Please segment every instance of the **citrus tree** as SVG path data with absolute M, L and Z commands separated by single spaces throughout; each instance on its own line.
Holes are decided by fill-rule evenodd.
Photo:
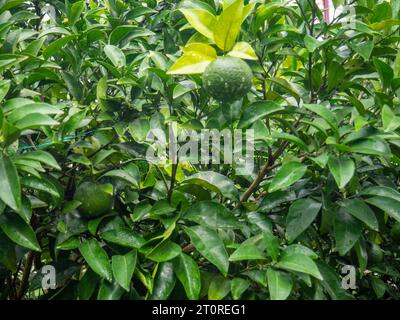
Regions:
M 50 1 L 0 0 L 0 297 L 4 299 L 399 299 L 400 191 L 400 60 L 399 47 L 400 3 L 395 0 L 333 0 L 336 15 L 328 21 L 315 0 L 278 1 L 208 0 L 128 0 Z M 178 133 L 199 132 L 204 130 L 254 132 L 254 165 L 252 170 L 238 174 L 239 163 L 219 163 L 178 159 L 176 155 L 152 161 L 146 155 L 158 145 L 148 139 L 148 133 L 155 129 L 171 137 L 170 126 L 174 124 Z

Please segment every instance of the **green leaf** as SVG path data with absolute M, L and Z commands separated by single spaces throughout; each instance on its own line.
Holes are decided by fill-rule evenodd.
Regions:
M 258 247 L 253 244 L 247 243 L 242 243 L 231 255 L 229 258 L 229 261 L 253 260 L 262 260 L 266 259 L 265 255 L 263 253 Z
M 30 177 L 26 176 L 21 179 L 21 185 L 24 187 L 28 188 L 45 192 L 51 195 L 56 198 L 60 198 L 61 196 L 56 186 L 51 182 L 47 179 L 43 178 L 41 179 L 31 176 Z
M 38 113 L 34 113 L 26 116 L 20 120 L 15 123 L 15 126 L 21 130 L 25 130 L 29 128 L 36 128 L 42 126 L 54 126 L 59 124 L 57 121 L 48 116 L 44 114 Z
M 69 133 L 70 133 L 78 128 L 83 120 L 85 119 L 86 114 L 86 110 L 82 110 L 74 114 L 65 122 L 64 122 L 60 131 L 60 135 L 63 137 L 64 137 Z
M 345 77 L 346 72 L 345 71 L 344 67 L 339 63 L 335 61 L 333 61 L 329 64 L 328 71 L 328 90 L 330 91 L 332 90 L 342 82 Z
M 240 32 L 240 29 L 242 22 L 243 11 L 244 7 L 243 0 L 236 0 L 235 2 L 225 9 L 223 11 L 219 17 L 215 25 L 214 32 L 214 40 L 218 47 L 222 50 L 226 52 L 232 49 Z
M 78 101 L 80 101 L 83 97 L 83 88 L 77 77 L 67 72 L 63 72 L 62 71 L 61 76 L 65 83 L 70 94 Z
M 337 8 L 345 2 L 345 0 L 332 0 L 332 2 L 334 6 L 334 8 Z
M 290 206 L 288 214 L 286 218 L 286 227 L 287 235 L 289 242 L 293 241 L 303 232 L 310 226 L 317 216 L 321 208 L 322 204 L 311 199 L 301 199 L 296 201 Z
M 3 213 L 0 217 L 0 226 L 3 231 L 11 240 L 20 245 L 29 249 L 36 251 L 41 252 L 41 248 L 36 237 L 35 233 L 30 225 L 23 221 L 19 216 L 14 213 Z
M 265 241 L 265 244 L 268 256 L 269 256 L 275 261 L 277 261 L 279 256 L 279 241 L 277 237 L 273 235 L 272 231 L 268 230 L 263 230 L 263 237 Z
M 76 23 L 79 19 L 82 13 L 85 8 L 85 3 L 82 1 L 78 1 L 74 3 L 73 3 L 69 11 L 68 21 L 70 25 L 75 25 Z
M 139 182 L 137 178 L 129 173 L 128 170 L 118 169 L 116 170 L 112 170 L 104 174 L 102 177 L 109 177 L 116 178 L 128 183 L 137 188 L 139 188 Z
M 210 63 L 217 58 L 217 55 L 215 49 L 209 45 L 200 43 L 193 43 L 182 49 L 184 53 L 171 67 L 167 72 L 167 74 L 177 75 L 180 74 L 198 74 L 203 73 Z
M 254 50 L 249 43 L 245 42 L 237 42 L 232 49 L 228 54 L 230 56 L 236 57 L 247 60 L 258 60 L 258 58 Z
M 377 196 L 364 200 L 368 203 L 384 211 L 390 216 L 399 222 L 400 222 L 400 201 L 398 201 L 392 198 L 389 198 L 380 196 Z
M 193 28 L 200 33 L 210 39 L 214 39 L 214 29 L 216 25 L 217 19 L 213 14 L 206 10 L 194 8 L 192 9 L 188 9 L 182 8 L 180 10 Z
M 226 276 L 228 272 L 229 264 L 228 255 L 224 246 L 224 244 L 216 232 L 216 231 L 204 226 L 196 226 L 192 227 L 186 227 L 185 231 L 189 236 L 195 248 L 199 251 L 201 255 L 217 267 L 222 274 Z
M 329 159 L 329 155 L 326 153 L 314 158 L 309 158 L 313 161 L 319 166 L 324 169 L 325 168 L 327 164 Z
M 267 274 L 268 284 L 271 300 L 286 300 L 290 294 L 293 286 L 293 283 L 291 278 L 288 274 L 275 270 L 271 268 L 267 268 Z
M 397 117 L 393 111 L 386 105 L 384 105 L 382 111 L 382 119 L 383 127 L 386 132 L 395 131 L 399 126 L 400 128 L 400 117 Z
M 258 120 L 262 119 L 271 114 L 275 114 L 285 109 L 283 107 L 272 101 L 259 101 L 253 103 L 248 107 L 245 110 L 242 115 L 237 128 L 247 128 Z
M 368 205 L 363 201 L 359 199 L 348 199 L 340 203 L 344 210 L 352 215 L 356 218 L 363 222 L 370 228 L 375 231 L 379 231 L 379 226 L 378 221 L 374 213 Z
M 369 60 L 374 48 L 374 42 L 372 41 L 368 41 L 361 43 L 358 41 L 351 44 L 349 44 L 350 48 L 352 49 L 361 56 L 365 60 Z
M 284 249 L 284 254 L 300 254 L 305 255 L 309 257 L 314 260 L 317 259 L 318 259 L 319 256 L 311 249 L 300 244 L 291 244 Z
M 186 220 L 192 221 L 197 223 L 214 229 L 219 228 L 241 228 L 242 225 L 237 219 L 232 212 L 231 212 L 224 206 L 216 202 L 210 201 L 201 201 L 197 202 L 188 209 L 183 217 Z
M 271 134 L 271 137 L 275 139 L 280 139 L 292 142 L 299 146 L 302 149 L 307 151 L 308 150 L 308 146 L 299 138 L 293 135 L 286 133 L 275 133 Z
M 240 299 L 243 293 L 250 287 L 250 283 L 248 280 L 241 278 L 233 278 L 231 282 L 231 289 L 232 297 L 235 301 L 236 300 Z
M 323 280 L 322 276 L 319 271 L 317 266 L 313 260 L 307 256 L 299 253 L 293 254 L 284 254 L 276 265 L 276 267 L 290 271 L 300 272 L 303 273 L 308 274 L 320 280 Z
M 131 230 L 127 228 L 118 228 L 120 229 L 109 230 L 102 233 L 101 234 L 101 238 L 109 242 L 123 246 L 135 249 L 139 249 L 143 244 L 144 246 L 145 241 L 143 238 Z
M 17 261 L 16 246 L 3 232 L 0 232 L 0 263 L 9 270 L 14 273 L 16 272 L 17 265 Z
M 392 199 L 400 202 L 400 192 L 392 188 L 385 186 L 373 186 L 365 189 L 361 191 L 361 195 L 378 196 L 390 198 Z
M 9 80 L 1 80 L 0 83 L 0 103 L 5 98 L 11 86 L 11 81 Z M 1 122 L 0 125 L 1 127 Z
M 108 256 L 106 252 L 100 245 L 98 241 L 94 239 L 90 239 L 82 242 L 79 248 L 80 253 L 81 253 L 85 260 L 93 271 L 95 272 L 101 277 L 111 282 L 112 278 L 112 268 Z
M 324 281 L 321 282 L 321 284 L 333 300 L 348 300 L 354 297 L 344 289 L 342 285 L 342 281 L 335 269 L 334 269 L 327 264 L 321 261 L 316 261 L 319 270 L 323 277 Z
M 396 58 L 394 64 L 393 71 L 394 69 L 394 77 L 396 78 L 400 78 L 400 51 L 399 51 L 396 56 Z
M 378 299 L 381 299 L 384 295 L 386 291 L 386 283 L 382 280 L 376 277 L 372 277 L 371 281 L 372 287 Z
M 121 49 L 113 45 L 106 45 L 104 49 L 104 51 L 106 55 L 110 60 L 114 66 L 118 68 L 127 66 L 126 65 L 126 58 L 124 54 Z
M 199 185 L 213 192 L 216 192 L 221 194 L 225 197 L 232 200 L 238 200 L 239 196 L 239 193 L 234 184 L 230 179 L 223 175 L 219 173 L 211 171 L 204 171 L 192 175 L 181 182 L 187 184 L 192 184 Z
M 180 246 L 173 242 L 169 240 L 165 240 L 167 241 L 163 241 L 155 247 L 148 253 L 146 255 L 147 258 L 154 261 L 159 262 L 165 262 L 173 259 L 178 256 L 181 252 L 182 251 Z
M 21 189 L 17 170 L 14 164 L 9 157 L 4 156 L 0 158 L 0 199 L 11 208 L 16 211 L 19 211 L 21 204 Z
M 166 300 L 170 295 L 176 284 L 176 279 L 174 271 L 174 262 L 165 262 L 160 264 L 159 263 L 157 274 L 154 283 L 153 291 L 151 296 L 151 300 Z M 180 258 L 175 258 L 178 259 Z
M 358 240 L 362 232 L 362 227 L 360 223 L 350 215 L 346 213 L 346 212 L 342 210 L 337 211 L 334 220 L 334 228 L 336 244 L 336 247 L 340 255 L 344 256 L 355 244 Z
M 19 155 L 18 155 L 17 159 L 21 159 L 38 161 L 48 166 L 57 170 L 61 170 L 61 168 L 58 164 L 56 159 L 49 153 L 45 151 L 39 150 L 36 150 L 29 152 Z
M 340 190 L 341 189 L 342 189 L 349 183 L 353 176 L 355 171 L 355 165 L 353 161 L 351 159 L 342 157 L 340 158 L 331 156 L 329 159 L 328 164 L 329 169 L 337 184 Z
M 208 294 L 208 299 L 211 300 L 221 300 L 226 297 L 229 293 L 231 288 L 230 283 L 231 285 L 231 281 L 219 275 L 215 275 L 212 279 L 209 285 Z
M 64 46 L 76 38 L 76 35 L 69 35 L 62 37 L 53 42 L 52 42 L 47 46 L 43 52 L 43 57 L 46 59 L 48 59 L 53 56 L 60 52 L 60 50 L 62 50 Z
M 387 64 L 381 60 L 377 58 L 373 58 L 373 62 L 378 73 L 384 88 L 389 88 L 391 84 L 391 82 L 394 77 L 394 72 L 392 68 Z
M 117 45 L 121 43 L 122 42 L 124 43 L 132 40 L 139 37 L 146 37 L 154 35 L 155 34 L 151 31 L 145 28 L 139 27 L 132 25 L 120 25 L 115 28 L 111 33 L 109 37 L 109 41 L 111 45 Z
M 330 110 L 324 106 L 323 105 L 313 104 L 304 104 L 304 107 L 309 110 L 317 114 L 325 120 L 336 134 L 338 134 L 338 122 L 335 114 Z
M 130 291 L 130 285 L 131 281 L 136 265 L 137 256 L 137 252 L 134 250 L 124 255 L 116 255 L 112 256 L 112 269 L 114 277 L 117 283 L 123 288 L 127 291 Z
M 312 53 L 317 49 L 325 44 L 328 40 L 323 41 L 319 41 L 319 40 L 309 35 L 306 35 L 304 38 L 304 43 L 307 50 L 311 53 Z
M 91 298 L 95 291 L 97 286 L 100 279 L 95 272 L 88 268 L 84 275 L 81 279 L 78 286 L 78 296 L 80 300 L 88 300 Z
M 268 80 L 275 84 L 279 86 L 286 91 L 291 95 L 299 102 L 301 98 L 301 94 L 299 90 L 293 83 L 286 79 L 282 78 L 274 77 L 272 77 Z
M 4 140 L 3 142 L 3 146 L 6 147 L 10 145 L 18 139 L 21 133 L 21 130 L 8 122 L 9 121 L 4 120 L 3 123 L 3 128 L 2 128 Z
M 103 280 L 100 286 L 97 297 L 97 300 L 120 300 L 121 296 L 125 293 L 123 288 L 119 286 L 117 282 L 113 282 L 111 283 Z
M 182 284 L 185 290 L 188 299 L 195 300 L 199 299 L 201 288 L 201 281 L 200 272 L 196 262 L 189 256 L 183 253 L 182 253 L 173 261 L 174 265 L 174 270 L 177 277 Z
M 299 162 L 290 162 L 283 165 L 278 171 L 275 175 L 270 184 L 268 188 L 268 192 L 271 193 L 279 190 L 284 189 L 292 185 L 303 177 L 307 170 L 307 166 Z
M 363 154 L 373 155 L 380 156 L 389 156 L 391 153 L 390 147 L 388 145 L 386 141 L 379 139 L 362 139 L 349 143 L 349 147 L 351 148 L 351 152 Z

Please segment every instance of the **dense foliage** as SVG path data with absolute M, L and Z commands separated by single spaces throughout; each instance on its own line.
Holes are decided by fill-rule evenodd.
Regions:
M 334 7 L 346 6 L 332 21 L 326 21 L 315 0 L 282 1 L 202 0 L 128 0 L 50 1 L 0 0 L 0 298 L 5 299 L 372 299 L 399 299 L 400 267 L 400 107 L 399 0 L 333 0 Z M 167 132 L 174 122 L 179 132 L 206 128 L 220 130 L 253 129 L 255 137 L 255 166 L 253 172 L 237 175 L 237 164 L 191 163 L 190 159 L 149 161 L 145 152 L 154 145 L 145 138 L 152 128 Z M 242 58 L 251 68 L 254 76 L 252 90 L 239 101 L 223 104 L 210 97 L 202 83 L 202 73 L 215 58 L 226 55 Z M 42 288 L 43 266 L 54 266 L 56 273 L 56 288 Z M 355 287 L 347 289 L 341 281 L 355 267 Z M 91 198 L 78 188 L 85 182 Z

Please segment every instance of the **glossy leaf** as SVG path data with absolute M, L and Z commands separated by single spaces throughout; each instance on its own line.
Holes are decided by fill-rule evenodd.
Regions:
M 17 211 L 21 208 L 21 190 L 20 183 L 16 167 L 9 157 L 4 156 L 0 158 L 0 181 L 1 179 L 0 187 L 0 199 L 6 204 L 14 210 Z
M 340 158 L 334 157 L 330 157 L 328 162 L 328 166 L 330 171 L 334 178 L 339 188 L 339 189 L 343 189 L 350 181 L 354 174 L 355 170 L 355 166 L 354 162 L 350 159 L 342 157 Z
M 289 275 L 279 271 L 269 268 L 267 271 L 267 276 L 269 289 L 271 300 L 286 300 L 290 294 L 293 286 L 293 283 Z
M 0 217 L 0 226 L 3 231 L 11 240 L 20 245 L 29 249 L 40 252 L 41 248 L 34 231 L 30 225 L 25 222 L 15 213 L 3 213 Z
M 307 168 L 304 164 L 297 162 L 289 162 L 281 167 L 275 175 L 270 184 L 268 190 L 271 193 L 279 190 L 284 189 L 292 185 L 296 182 L 303 177 L 306 172 Z
M 109 281 L 113 280 L 112 279 L 112 268 L 110 263 L 109 258 L 105 250 L 101 246 L 97 240 L 93 239 L 89 239 L 82 242 L 79 249 L 80 252 L 92 270 L 98 274 L 101 277 Z M 108 286 L 103 289 L 109 292 L 105 289 L 111 289 Z M 112 288 L 116 289 L 115 287 Z
M 174 270 L 177 277 L 182 284 L 185 290 L 187 297 L 192 300 L 195 300 L 199 298 L 201 287 L 200 273 L 197 265 L 195 261 L 189 256 L 185 254 L 181 253 L 174 261 Z
M 211 228 L 241 228 L 241 224 L 231 211 L 230 212 L 227 208 L 216 202 L 210 201 L 202 201 L 196 203 L 188 209 L 183 218 Z
M 132 251 L 124 255 L 116 255 L 112 256 L 112 269 L 114 277 L 117 283 L 128 292 L 130 289 L 130 285 L 133 274 L 135 269 L 137 257 L 136 251 Z
M 290 206 L 288 214 L 286 218 L 286 227 L 288 240 L 291 242 L 294 240 L 312 224 L 321 208 L 321 204 L 311 199 L 300 199 L 295 202 Z
M 341 204 L 345 211 L 366 224 L 367 226 L 373 230 L 377 231 L 379 230 L 379 226 L 378 221 L 374 213 L 371 209 L 366 203 L 361 200 L 357 199 L 353 199 L 349 200 L 344 200 Z
M 195 247 L 202 255 L 206 259 L 216 266 L 223 275 L 227 275 L 229 266 L 228 255 L 222 241 L 218 235 L 215 231 L 207 227 L 201 226 L 196 226 L 194 227 L 189 227 L 185 228 L 185 232 L 190 236 L 191 241 Z
M 132 231 L 127 228 L 118 228 L 120 229 L 109 230 L 102 233 L 101 234 L 102 239 L 106 241 L 130 248 L 137 249 L 141 247 L 145 242 L 145 240 L 139 235 Z
M 211 39 L 214 37 L 213 33 L 214 27 L 215 29 L 217 19 L 213 14 L 208 11 L 201 9 L 186 9 L 182 8 L 180 10 L 188 21 L 192 27 L 205 36 Z
M 296 253 L 297 254 L 287 254 L 283 255 L 279 261 L 276 266 L 279 268 L 291 271 L 299 272 L 303 273 L 308 274 L 320 280 L 323 280 L 322 276 L 319 271 L 317 266 L 312 259 L 305 255 Z
M 336 245 L 338 251 L 340 255 L 345 255 L 355 244 L 359 238 L 361 234 L 362 230 L 361 224 L 354 218 L 350 215 L 339 209 L 335 216 L 334 222 L 334 226 Z
M 225 9 L 223 11 L 219 17 L 214 28 L 214 40 L 219 48 L 226 52 L 232 49 L 238 36 L 240 32 L 240 28 L 242 23 L 242 19 L 244 6 L 242 0 L 237 0 Z

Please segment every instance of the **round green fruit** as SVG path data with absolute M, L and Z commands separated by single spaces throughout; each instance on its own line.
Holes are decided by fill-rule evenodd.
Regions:
M 247 63 L 240 59 L 235 57 L 220 57 L 213 61 L 206 69 L 203 75 L 203 86 L 209 95 L 218 101 L 225 103 L 232 103 L 244 97 L 249 91 L 252 85 L 253 73 Z
M 399 106 L 400 104 L 400 98 L 398 97 L 394 97 L 393 99 L 393 103 L 395 106 Z
M 80 184 L 76 190 L 74 195 L 74 199 L 82 203 L 78 208 L 81 215 L 86 218 L 95 218 L 109 213 L 112 208 L 113 204 L 113 186 L 110 184 L 103 184 L 92 182 L 85 182 Z
M 377 245 L 373 243 L 371 243 L 367 250 L 368 252 L 368 260 L 370 261 L 371 265 L 373 265 L 381 263 L 383 260 L 384 254 L 382 249 Z
M 398 244 L 400 244 L 400 223 L 398 222 L 392 227 L 391 232 L 391 237 L 394 242 Z

